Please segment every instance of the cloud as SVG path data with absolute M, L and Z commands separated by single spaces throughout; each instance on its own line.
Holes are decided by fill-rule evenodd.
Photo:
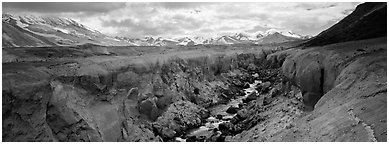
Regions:
M 19 11 L 38 12 L 45 13 L 51 13 L 72 12 L 95 12 L 99 13 L 108 12 L 117 9 L 123 8 L 125 6 L 123 3 L 113 2 L 115 3 L 94 2 L 3 2 L 3 9 L 5 8 L 6 9 L 14 12 Z
M 249 32 L 265 31 L 271 28 L 290 30 L 303 35 L 315 35 L 329 27 L 353 11 L 358 3 L 305 3 L 268 3 L 201 3 L 191 2 L 187 3 L 177 2 L 155 3 L 141 3 L 138 2 L 134 3 L 33 3 L 23 3 L 19 4 L 9 3 L 3 3 L 3 8 L 9 10 L 31 12 L 50 15 L 51 13 L 62 16 L 69 17 L 109 35 L 114 35 L 134 37 L 142 37 L 146 35 L 171 37 L 191 35 L 210 36 L 215 36 L 220 33 Z
M 169 9 L 180 9 L 195 8 L 203 6 L 207 6 L 215 4 L 216 3 L 206 2 L 160 2 L 156 3 L 153 3 L 155 6 L 164 8 Z
M 124 35 L 132 37 L 139 37 L 139 35 L 143 36 L 150 35 L 160 35 L 164 33 L 168 34 L 171 33 L 183 33 L 182 29 L 183 29 L 176 25 L 172 24 L 171 25 L 171 21 L 166 21 L 156 22 L 145 20 L 141 20 L 139 21 L 135 19 L 129 18 L 130 19 L 125 19 L 120 21 L 112 20 L 107 20 L 109 21 L 102 20 L 102 26 L 105 27 L 111 27 L 116 28 L 120 30 L 124 33 Z M 181 27 L 186 23 L 184 22 L 180 22 Z

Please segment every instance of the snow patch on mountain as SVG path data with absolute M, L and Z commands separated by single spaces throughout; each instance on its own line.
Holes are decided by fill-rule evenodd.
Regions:
M 176 45 L 186 46 L 191 45 L 195 45 L 195 42 L 191 39 L 189 37 L 185 37 L 183 38 L 182 38 L 178 40 L 180 42 L 177 44 Z
M 16 25 L 22 28 L 24 28 L 29 26 L 29 24 L 26 24 L 19 21 L 16 21 Z
M 70 31 L 62 28 L 57 27 L 53 27 L 53 29 L 59 31 L 63 33 L 70 34 Z
M 289 30 L 280 30 L 274 29 L 271 29 L 267 30 L 264 34 L 264 36 L 270 35 L 272 34 L 279 33 L 285 36 L 296 38 L 303 38 L 303 36 L 297 34 Z

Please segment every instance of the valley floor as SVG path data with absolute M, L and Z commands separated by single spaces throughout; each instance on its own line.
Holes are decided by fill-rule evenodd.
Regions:
M 386 97 L 386 38 L 381 38 L 333 44 L 321 47 L 284 49 L 292 45 L 236 47 L 217 46 L 209 48 L 200 46 L 175 48 L 163 47 L 113 47 L 85 46 L 42 48 L 11 48 L 3 49 L 2 97 L 3 103 L 3 141 L 220 141 L 386 141 L 387 114 Z M 205 125 L 213 120 L 218 126 L 208 125 L 206 134 L 190 134 L 195 130 Z M 228 113 L 211 109 L 224 104 L 228 105 Z M 306 107 L 312 104 L 314 109 L 307 111 Z M 250 93 L 244 93 L 246 88 L 251 88 Z

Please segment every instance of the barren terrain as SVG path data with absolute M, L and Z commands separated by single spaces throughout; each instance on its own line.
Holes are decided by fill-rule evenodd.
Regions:
M 124 141 L 171 141 L 192 142 L 241 141 L 279 142 L 298 141 L 344 141 L 383 142 L 387 141 L 387 37 L 380 31 L 385 29 L 381 21 L 365 24 L 381 18 L 386 9 L 386 3 L 362 4 L 347 17 L 319 35 L 308 40 L 289 41 L 280 43 L 255 44 L 171 46 L 106 46 L 87 43 L 73 46 L 17 47 L 2 47 L 2 141 L 105 141 L 113 142 Z M 365 36 L 349 34 L 344 38 L 335 34 L 351 32 L 357 34 L 363 33 L 366 29 L 373 30 Z M 351 20 L 354 24 L 348 27 Z

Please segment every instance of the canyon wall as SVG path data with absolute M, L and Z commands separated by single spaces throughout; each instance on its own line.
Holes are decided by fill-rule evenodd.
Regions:
M 189 129 L 200 126 L 205 118 L 210 115 L 206 108 L 223 103 L 237 96 L 244 95 L 242 89 L 247 87 L 248 82 L 252 83 L 251 75 L 257 72 L 259 80 L 270 81 L 267 91 L 262 86 L 258 88 L 259 96 L 246 103 L 233 120 L 235 125 L 222 124 L 232 135 L 226 137 L 226 141 L 386 141 L 386 38 L 373 39 L 341 43 L 305 49 L 263 50 L 245 53 L 221 53 L 209 55 L 183 56 L 168 56 L 164 59 L 153 59 L 148 55 L 144 60 L 107 56 L 91 57 L 79 59 L 16 63 L 18 62 L 3 63 L 3 141 L 170 141 L 175 137 L 182 135 Z M 299 112 L 300 96 L 306 112 Z
M 171 57 L 162 61 L 158 60 L 144 61 L 131 61 L 116 59 L 101 60 L 92 62 L 78 59 L 71 61 L 55 61 L 48 64 L 44 62 L 8 63 L 3 64 L 4 68 L 3 75 L 3 141 L 158 141 L 167 140 L 182 133 L 187 129 L 199 125 L 202 119 L 208 115 L 207 107 L 224 102 L 237 95 L 241 95 L 242 91 L 237 87 L 245 85 L 238 81 L 231 81 L 228 74 L 237 70 L 243 70 L 247 68 L 256 69 L 258 63 L 266 55 L 262 52 L 255 54 L 229 54 L 207 55 L 185 58 Z
M 303 50 L 298 49 L 276 53 L 269 57 L 273 57 L 288 56 L 282 66 L 284 76 L 294 85 L 300 88 L 302 93 L 305 110 L 312 112 L 300 120 L 297 129 L 301 130 L 304 126 L 310 128 L 307 132 L 310 137 L 301 136 L 297 136 L 293 133 L 285 134 L 288 136 L 294 135 L 294 141 L 310 141 L 314 139 L 321 141 L 386 141 L 386 117 L 387 109 L 386 104 L 387 96 L 386 87 L 386 74 L 387 70 L 386 57 L 386 37 L 382 38 L 341 43 L 329 45 L 322 47 L 315 47 Z M 285 140 L 291 137 L 285 137 Z

